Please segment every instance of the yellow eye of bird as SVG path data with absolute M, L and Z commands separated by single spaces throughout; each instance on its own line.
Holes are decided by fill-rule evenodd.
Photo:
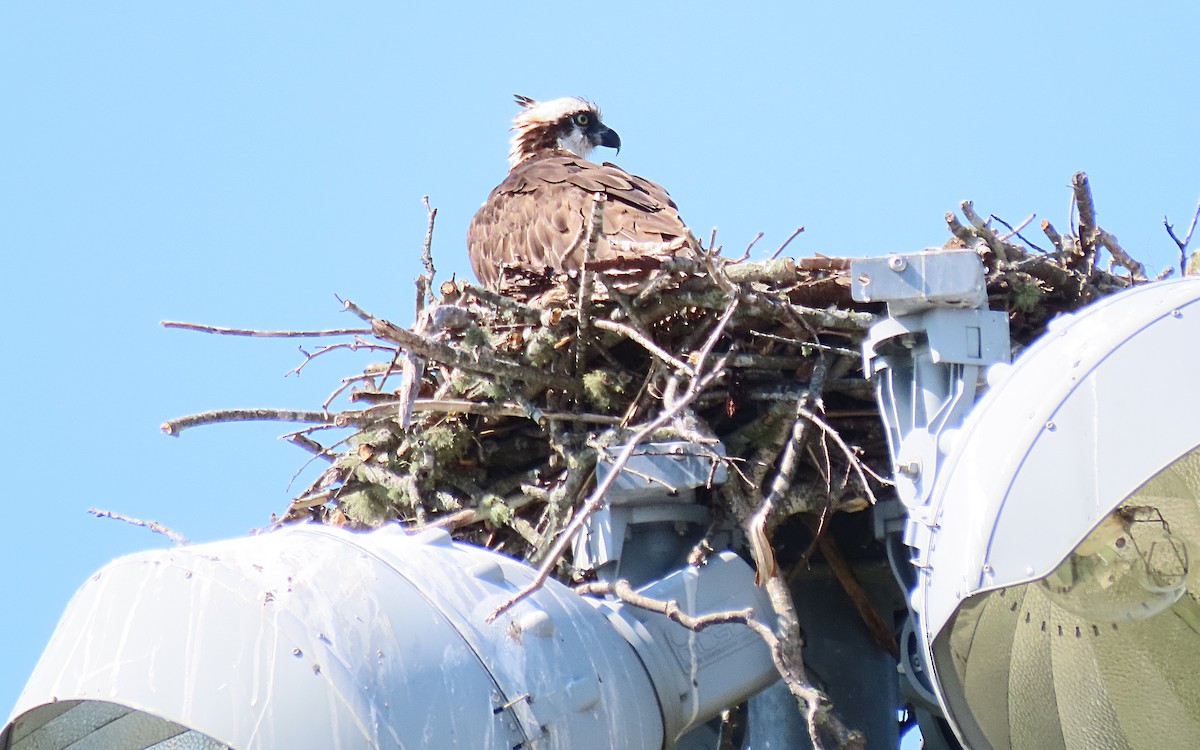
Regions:
M 588 114 L 584 113 L 580 113 L 575 116 L 575 123 L 579 126 L 583 127 L 588 125 L 589 121 Z

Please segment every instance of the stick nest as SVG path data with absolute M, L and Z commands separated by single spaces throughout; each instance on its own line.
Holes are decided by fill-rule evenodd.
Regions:
M 418 282 L 417 322 L 408 330 L 346 302 L 346 308 L 370 326 L 324 333 L 355 336 L 350 348 L 366 346 L 381 353 L 380 361 L 347 378 L 320 411 L 216 411 L 167 422 L 163 429 L 172 434 L 195 424 L 238 419 L 277 419 L 312 423 L 288 437 L 328 465 L 315 481 L 294 497 L 277 522 L 308 520 L 365 529 L 395 520 L 410 527 L 445 526 L 457 538 L 542 563 L 596 485 L 594 468 L 637 435 L 644 440 L 683 440 L 707 447 L 723 443 L 728 482 L 701 490 L 699 500 L 713 508 L 714 526 L 749 544 L 759 566 L 770 565 L 788 535 L 775 533 L 788 518 L 806 518 L 805 535 L 837 513 L 864 511 L 889 482 L 887 450 L 870 384 L 861 377 L 860 344 L 882 308 L 851 301 L 847 258 L 729 260 L 711 247 L 698 254 L 606 267 L 594 263 L 584 275 L 513 274 L 503 294 L 450 280 L 431 290 L 432 259 Z M 991 308 L 1008 312 L 1015 350 L 1039 336 L 1050 318 L 1146 279 L 1144 270 L 1097 224 L 1085 175 L 1074 180 L 1079 215 L 1078 230 L 1063 235 L 1041 222 L 1052 247 L 1043 252 L 1013 229 L 1001 234 L 966 201 L 960 207 L 966 221 L 947 213 L 948 247 L 974 247 L 985 262 Z M 302 335 L 306 332 L 241 332 L 172 322 L 177 327 L 254 335 Z M 566 553 L 556 563 L 563 578 L 581 577 Z M 329 446 L 318 440 L 331 426 L 350 429 Z M 1095 261 L 1104 248 L 1123 272 L 1102 269 Z M 337 395 L 348 396 L 346 409 L 328 408 Z M 639 432 L 670 408 L 670 418 Z

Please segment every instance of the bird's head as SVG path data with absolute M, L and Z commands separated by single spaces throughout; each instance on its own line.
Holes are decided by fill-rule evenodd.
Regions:
M 618 134 L 602 123 L 597 106 L 581 98 L 568 97 L 542 102 L 518 94 L 514 97 L 523 110 L 515 117 L 509 158 L 511 167 L 540 152 L 558 148 L 568 151 L 585 158 L 597 146 L 612 147 L 619 151 L 621 143 Z

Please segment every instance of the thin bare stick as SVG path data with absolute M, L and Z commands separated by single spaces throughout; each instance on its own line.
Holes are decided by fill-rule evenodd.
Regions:
M 378 374 L 364 374 L 360 375 L 343 378 L 340 385 L 328 396 L 321 406 L 322 410 L 328 410 L 333 401 L 342 393 L 353 386 L 356 381 L 373 380 Z
M 1036 218 L 1036 214 L 1031 214 L 1015 227 L 994 214 L 989 214 L 989 221 L 994 220 L 1006 227 L 1010 231 L 1006 234 L 1000 236 L 1001 241 L 1008 242 L 1011 238 L 1015 236 L 1041 252 L 1045 252 L 1042 248 L 1038 247 L 1021 235 L 1021 230 L 1027 226 Z
M 395 415 L 395 405 L 389 401 L 365 409 L 336 412 L 261 408 L 212 410 L 165 421 L 159 428 L 168 435 L 176 436 L 185 429 L 203 425 L 244 421 L 267 421 L 308 423 L 320 428 L 333 428 L 372 423 Z M 529 416 L 528 410 L 517 404 L 476 402 L 467 400 L 443 399 L 419 399 L 413 403 L 413 412 L 437 412 L 522 417 Z M 604 425 L 617 425 L 621 420 L 617 417 L 579 412 L 543 410 L 538 413 L 542 420 L 553 422 L 574 422 Z M 316 428 L 308 428 L 285 436 L 306 433 Z
M 430 288 L 432 288 L 436 272 L 433 261 L 431 252 L 432 240 L 435 222 L 438 210 L 437 208 L 431 208 L 428 195 L 422 196 L 422 202 L 427 212 L 428 223 L 423 245 L 422 256 L 422 262 L 426 272 Z
M 1164 227 L 1169 235 L 1179 248 L 1180 256 L 1180 269 L 1181 275 L 1186 274 L 1187 256 L 1187 249 L 1200 216 L 1200 201 L 1197 205 L 1186 234 L 1182 241 L 1175 235 L 1172 225 L 1169 223 L 1167 218 L 1164 214 L 1163 221 Z
M 693 369 L 687 364 L 661 348 L 647 336 L 635 329 L 618 322 L 607 319 L 598 318 L 593 321 L 593 325 L 600 329 L 618 333 L 639 344 L 653 355 L 683 374 L 690 376 L 694 374 Z
M 161 321 L 160 325 L 166 328 L 180 329 L 213 334 L 256 337 L 297 338 L 305 337 L 310 338 L 349 335 L 368 335 L 372 333 L 371 329 L 355 328 L 346 328 L 306 331 L 288 330 L 278 331 L 251 329 L 229 328 L 177 321 Z
M 151 520 L 143 520 L 112 511 L 91 507 L 87 511 L 98 518 L 110 518 L 122 521 L 135 526 L 146 528 L 151 531 L 165 536 L 177 544 L 182 545 L 187 545 L 191 543 L 187 538 L 158 522 Z
M 593 265 L 600 237 L 603 233 L 603 217 L 605 194 L 599 192 L 592 195 L 592 203 L 585 241 L 583 261 L 580 268 L 580 281 L 577 308 L 579 312 L 577 326 L 574 355 L 574 372 L 577 377 L 582 377 L 586 359 L 587 348 L 592 322 L 592 292 L 594 285 L 594 272 Z
M 779 257 L 789 244 L 800 234 L 805 230 L 805 226 L 799 225 L 780 246 L 772 255 L 770 259 L 773 260 Z
M 824 432 L 839 448 L 844 454 L 858 476 L 861 485 L 872 505 L 876 505 L 878 501 L 872 491 L 862 464 L 856 452 L 845 443 L 838 432 L 825 422 L 818 415 L 799 405 L 796 410 L 797 414 L 808 420 Z
M 342 349 L 350 351 L 382 351 L 395 352 L 395 347 L 376 344 L 371 344 L 356 336 L 353 341 L 322 346 L 310 353 L 301 346 L 296 347 L 305 358 L 302 363 L 285 373 L 284 377 L 292 375 L 299 375 L 305 367 L 318 357 Z
M 226 409 L 209 411 L 185 416 L 163 422 L 160 428 L 166 435 L 176 436 L 185 429 L 201 425 L 240 421 L 275 421 L 335 425 L 344 426 L 353 422 L 353 419 L 346 419 L 346 413 L 334 413 L 317 411 L 259 408 L 250 409 Z
M 741 262 L 747 260 L 749 257 L 753 247 L 765 234 L 760 230 L 753 239 L 749 243 L 741 256 L 733 262 Z
M 310 453 L 315 457 L 320 458 L 330 463 L 336 462 L 337 454 L 321 445 L 320 443 L 303 434 L 293 434 L 286 439 L 294 445 Z
M 597 581 L 584 583 L 574 587 L 576 593 L 586 596 L 613 596 L 623 602 L 644 610 L 660 614 L 688 629 L 697 632 L 714 625 L 725 624 L 745 624 L 754 617 L 753 608 L 715 612 L 701 615 L 688 615 L 675 600 L 660 600 L 641 594 L 634 590 L 627 580 L 621 579 L 615 581 Z

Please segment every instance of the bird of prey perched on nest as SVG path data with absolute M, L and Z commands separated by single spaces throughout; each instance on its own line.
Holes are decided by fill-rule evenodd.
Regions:
M 679 216 L 676 205 L 662 187 L 609 163 L 598 164 L 585 159 L 597 145 L 620 149 L 621 142 L 617 133 L 602 123 L 598 107 L 583 99 L 570 97 L 541 102 L 517 94 L 516 100 L 522 109 L 514 120 L 509 172 L 474 216 L 468 230 L 469 259 L 476 276 L 485 287 L 498 289 L 514 276 L 543 277 L 581 268 L 585 257 L 590 218 L 597 195 L 603 202 L 603 226 L 595 241 L 594 267 L 606 269 L 641 269 L 684 248 L 696 249 L 699 245 Z

